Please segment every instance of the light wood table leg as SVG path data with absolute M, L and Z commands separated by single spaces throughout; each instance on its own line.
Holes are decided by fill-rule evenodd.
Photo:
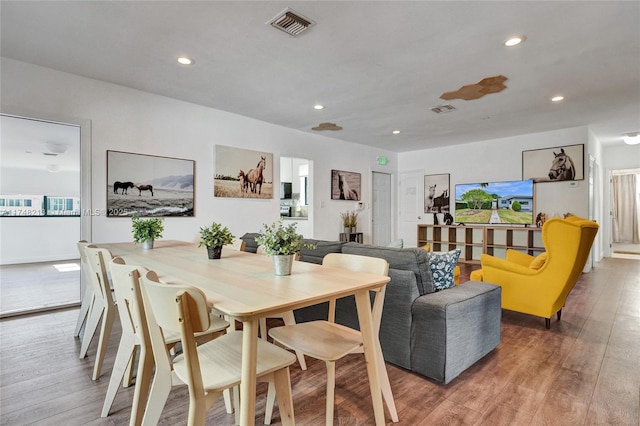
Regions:
M 243 338 L 242 365 L 240 389 L 240 426 L 253 426 L 255 423 L 255 408 L 256 384 L 257 352 L 259 321 L 257 320 L 243 321 Z
M 371 395 L 374 412 L 375 422 L 377 426 L 385 425 L 384 410 L 379 375 L 378 360 L 376 354 L 376 344 L 379 344 L 377 336 L 374 336 L 371 313 L 371 308 L 369 296 L 369 290 L 361 291 L 355 294 L 359 322 L 363 340 L 364 352 L 370 386 Z

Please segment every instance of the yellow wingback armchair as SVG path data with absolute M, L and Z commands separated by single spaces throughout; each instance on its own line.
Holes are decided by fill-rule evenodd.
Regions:
M 486 254 L 481 255 L 481 271 L 476 272 L 476 277 L 481 277 L 483 281 L 500 285 L 502 289 L 502 308 L 545 318 L 546 328 L 550 328 L 550 319 L 555 312 L 559 320 L 568 295 L 580 276 L 588 258 L 594 239 L 599 227 L 597 223 L 575 216 L 565 219 L 553 218 L 545 222 L 542 228 L 542 241 L 546 252 L 536 257 L 513 250 L 507 250 L 506 259 L 497 258 Z

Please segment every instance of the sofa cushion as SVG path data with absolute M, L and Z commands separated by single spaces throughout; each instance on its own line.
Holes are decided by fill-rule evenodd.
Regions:
M 343 245 L 342 250 L 343 253 L 383 258 L 389 263 L 389 269 L 410 270 L 416 275 L 416 281 L 420 295 L 426 294 L 434 292 L 433 281 L 431 271 L 429 267 L 428 254 L 425 250 L 417 248 L 392 248 L 362 244 L 351 242 Z
M 340 253 L 342 250 L 342 246 L 346 243 L 338 241 L 331 241 L 308 239 L 303 239 L 303 244 L 309 244 L 315 246 L 313 249 L 302 247 L 300 253 L 300 261 L 312 263 L 321 264 L 326 254 L 333 253 Z
M 403 248 L 403 239 L 398 239 L 393 241 L 392 241 L 385 246 L 386 247 L 399 248 Z
M 455 286 L 454 272 L 461 250 L 459 248 L 448 252 L 429 252 L 429 264 L 432 274 L 435 292 Z

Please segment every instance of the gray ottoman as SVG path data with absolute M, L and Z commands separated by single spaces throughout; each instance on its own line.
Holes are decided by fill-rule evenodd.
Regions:
M 501 333 L 501 287 L 487 283 L 470 281 L 436 293 L 424 295 L 416 299 L 412 307 L 413 320 L 411 327 L 411 370 L 443 383 L 447 384 L 465 370 L 492 350 L 500 343 Z

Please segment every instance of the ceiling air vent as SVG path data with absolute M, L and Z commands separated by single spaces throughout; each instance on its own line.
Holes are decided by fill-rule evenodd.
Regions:
M 272 26 L 283 31 L 292 36 L 297 36 L 316 23 L 289 8 L 288 7 L 268 22 Z
M 455 110 L 457 109 L 453 106 L 449 104 L 445 105 L 439 105 L 435 107 L 431 108 L 432 111 L 439 114 L 444 113 L 450 112 Z

